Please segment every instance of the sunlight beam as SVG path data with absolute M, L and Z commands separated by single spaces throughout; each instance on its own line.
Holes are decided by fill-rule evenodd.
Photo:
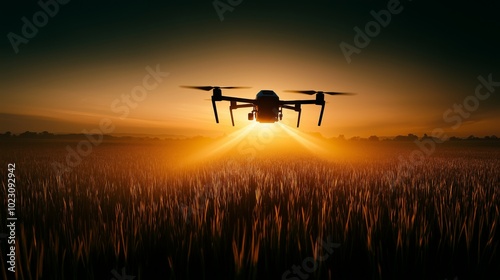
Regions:
M 193 151 L 193 153 L 185 158 L 184 163 L 189 163 L 207 159 L 216 155 L 221 155 L 237 145 L 253 130 L 257 123 L 253 122 L 246 126 L 239 129 L 209 145 L 198 150 Z
M 319 140 L 312 137 L 311 136 L 297 130 L 291 128 L 285 124 L 279 123 L 279 124 L 284 131 L 295 140 L 300 144 L 310 151 L 314 153 L 318 153 L 323 155 L 327 153 L 328 151 L 324 148 L 322 146 L 319 142 Z

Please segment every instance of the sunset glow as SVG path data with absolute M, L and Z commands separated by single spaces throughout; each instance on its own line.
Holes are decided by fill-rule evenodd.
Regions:
M 36 1 L 4 1 L 0 60 L 3 67 L 0 109 L 0 172 L 1 182 L 0 279 L 137 279 L 311 279 L 500 279 L 500 107 L 499 2 L 482 0 L 447 3 L 404 0 L 368 1 L 279 1 L 259 0 L 97 1 L 42 0 Z
M 324 34 L 315 41 L 299 40 L 296 32 L 307 38 L 314 36 L 307 29 L 293 32 L 274 22 L 271 15 L 267 23 L 256 23 L 241 9 L 242 19 L 222 24 L 211 14 L 199 13 L 201 24 L 191 25 L 188 20 L 180 25 L 173 25 L 167 18 L 159 30 L 145 30 L 141 35 L 142 41 L 134 37 L 132 45 L 122 42 L 132 34 L 120 34 L 116 40 L 81 48 L 71 43 L 80 39 L 67 33 L 68 38 L 56 37 L 60 46 L 67 45 L 65 49 L 36 49 L 36 40 L 16 56 L 6 55 L 7 66 L 10 70 L 3 84 L 4 97 L 0 106 L 1 132 L 10 131 L 15 132 L 48 130 L 58 133 L 77 133 L 96 126 L 101 118 L 111 118 L 116 125 L 114 133 L 191 136 L 218 136 L 231 133 L 248 123 L 245 116 L 248 110 L 240 109 L 235 111 L 236 128 L 229 125 L 228 102 L 219 104 L 221 124 L 215 124 L 210 103 L 210 92 L 200 92 L 179 88 L 180 84 L 252 86 L 251 90 L 224 90 L 225 95 L 253 98 L 260 89 L 272 89 L 283 99 L 296 99 L 309 97 L 282 92 L 288 89 L 307 89 L 355 92 L 357 96 L 328 96 L 323 125 L 317 128 L 318 107 L 304 105 L 301 131 L 318 132 L 328 137 L 340 135 L 367 137 L 371 135 L 391 136 L 410 133 L 428 133 L 438 126 L 455 135 L 488 135 L 500 132 L 493 124 L 500 120 L 497 106 L 500 99 L 496 95 L 479 104 L 479 109 L 466 119 L 458 130 L 450 128 L 453 123 L 445 120 L 442 114 L 454 104 L 459 104 L 468 96 L 474 93 L 480 75 L 486 76 L 493 72 L 487 69 L 481 71 L 471 68 L 455 69 L 446 62 L 430 57 L 421 60 L 421 48 L 412 47 L 403 52 L 400 45 L 390 45 L 393 34 L 377 37 L 379 42 L 348 64 L 338 46 L 339 42 L 348 40 L 352 29 L 336 30 L 321 26 L 316 31 Z M 123 119 L 120 105 L 126 104 L 124 98 L 131 95 L 135 88 L 142 85 L 148 67 L 169 73 L 140 100 L 129 99 L 129 112 Z M 296 112 L 285 111 L 283 123 L 292 126 L 296 119 Z M 280 32 L 281 36 L 273 36 L 268 29 Z M 494 75 L 493 80 L 500 79 Z

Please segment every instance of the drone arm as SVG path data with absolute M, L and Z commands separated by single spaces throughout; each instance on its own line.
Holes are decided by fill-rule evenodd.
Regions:
M 215 117 L 216 123 L 219 123 L 218 114 L 217 112 L 216 101 L 212 95 L 212 103 Z
M 281 101 L 280 99 L 280 103 L 284 108 L 286 104 L 287 105 L 291 105 L 306 104 L 317 104 L 316 100 L 283 100 Z
M 300 105 L 305 104 L 309 104 L 320 105 L 321 107 L 320 115 L 319 117 L 318 126 L 321 126 L 325 105 L 325 101 L 322 99 L 316 100 L 295 100 L 281 101 L 282 108 L 289 109 L 296 111 L 299 113 L 298 118 L 297 127 L 299 127 L 301 111 L 301 109 Z M 294 106 L 289 106 L 291 105 L 296 105 Z
M 236 102 L 249 103 L 253 105 L 256 100 L 254 99 L 249 99 L 236 97 L 226 96 L 220 96 L 220 101 L 227 101 Z M 237 105 L 240 106 L 242 105 Z
M 300 105 L 298 105 L 299 109 L 298 107 L 298 114 L 297 127 L 299 127 L 300 123 L 301 114 L 301 110 Z
M 230 114 L 231 118 L 232 126 L 234 126 L 234 122 L 233 111 L 233 107 L 231 106 L 229 107 L 230 111 Z
M 318 123 L 318 126 L 321 126 L 321 124 L 323 116 L 325 105 L 324 101 L 321 105 L 321 110 Z
M 282 108 L 296 111 L 298 114 L 297 126 L 298 128 L 300 124 L 301 112 L 301 103 L 296 103 L 295 106 L 286 105 L 282 105 Z
M 243 104 L 239 105 L 236 103 L 238 102 L 233 100 L 233 101 L 230 102 L 230 108 L 229 106 L 231 119 L 232 123 L 232 126 L 234 126 L 234 120 L 233 113 L 233 109 L 243 108 L 252 107 L 255 105 L 251 104 Z

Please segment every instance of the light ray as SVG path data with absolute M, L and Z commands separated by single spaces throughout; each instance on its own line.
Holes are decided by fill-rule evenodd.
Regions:
M 283 130 L 284 131 L 295 140 L 300 144 L 313 153 L 325 155 L 328 151 L 328 150 L 324 148 L 320 143 L 319 145 L 319 140 L 311 136 L 297 130 L 291 128 L 285 124 L 279 123 L 279 124 Z
M 219 140 L 201 149 L 195 151 L 190 155 L 185 158 L 184 163 L 188 163 L 203 160 L 212 157 L 216 155 L 220 155 L 235 147 L 237 145 L 253 130 L 257 123 L 253 122 L 252 123 L 235 131 Z

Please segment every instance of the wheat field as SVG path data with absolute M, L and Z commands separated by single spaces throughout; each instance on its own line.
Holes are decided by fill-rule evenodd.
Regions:
M 137 279 L 455 279 L 497 279 L 500 274 L 500 230 L 500 150 L 498 146 L 444 145 L 422 163 L 406 170 L 398 167 L 397 156 L 415 149 L 411 144 L 373 143 L 351 144 L 322 143 L 327 149 L 331 146 L 347 152 L 342 155 L 319 156 L 299 149 L 264 150 L 250 159 L 234 151 L 187 163 L 182 160 L 206 143 L 192 144 L 187 140 L 165 141 L 112 141 L 103 143 L 69 172 L 58 175 L 51 167 L 51 162 L 64 159 L 66 142 L 34 140 L 2 143 L 2 178 L 6 178 L 7 162 L 16 162 L 17 194 L 17 259 L 15 279 L 118 279 L 114 273 L 123 271 Z M 6 245 L 1 243 L 1 278 L 13 276 L 6 269 Z M 325 251 L 324 242 L 336 242 L 335 250 Z M 6 197 L 6 180 L 2 180 L 1 196 Z M 2 207 L 1 218 L 5 221 L 7 207 Z M 326 252 L 326 258 L 319 257 Z

